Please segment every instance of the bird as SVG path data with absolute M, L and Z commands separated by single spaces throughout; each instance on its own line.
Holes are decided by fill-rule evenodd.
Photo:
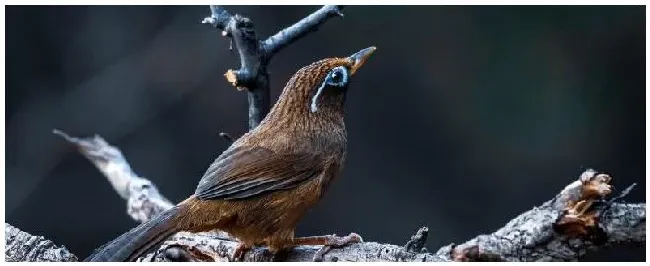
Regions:
M 339 176 L 345 162 L 347 141 L 347 133 L 344 121 L 344 104 L 351 79 L 377 48 L 373 46 L 361 50 L 350 56 L 328 58 L 317 61 L 301 68 L 289 79 L 277 101 L 259 125 L 236 140 L 209 166 L 199 182 L 193 195 L 169 209 L 96 249 L 85 261 L 133 261 L 138 258 L 176 232 L 202 232 L 214 230 L 224 231 L 240 241 L 232 260 L 240 259 L 245 252 L 256 246 L 266 246 L 273 255 L 300 245 L 322 245 L 321 251 L 327 252 L 325 248 L 337 247 L 364 241 L 356 232 L 343 237 L 334 235 L 295 237 L 293 232 L 303 215 L 323 197 L 331 183 Z

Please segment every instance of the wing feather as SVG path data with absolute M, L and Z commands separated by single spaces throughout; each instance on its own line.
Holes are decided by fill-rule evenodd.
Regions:
M 280 154 L 262 147 L 242 146 L 238 146 L 230 148 L 214 161 L 205 173 L 198 185 L 195 194 L 200 199 L 222 199 L 227 200 L 248 198 L 265 193 L 293 188 L 306 181 L 319 175 L 323 168 L 323 159 L 314 153 L 291 154 Z

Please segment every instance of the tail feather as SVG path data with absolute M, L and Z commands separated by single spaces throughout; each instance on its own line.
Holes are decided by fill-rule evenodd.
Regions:
M 179 206 L 175 206 L 148 221 L 125 233 L 114 240 L 96 249 L 85 261 L 132 261 L 143 254 L 148 250 L 161 242 L 167 237 L 171 235 L 177 231 L 176 226 L 176 219 L 181 210 Z

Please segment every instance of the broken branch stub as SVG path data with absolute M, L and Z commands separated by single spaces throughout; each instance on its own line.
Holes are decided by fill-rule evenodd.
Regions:
M 600 204 L 611 191 L 612 176 L 588 169 L 578 179 L 567 186 L 553 199 L 520 215 L 512 220 L 502 228 L 489 235 L 481 235 L 460 245 L 450 245 L 439 250 L 436 254 L 441 255 L 447 254 L 453 261 L 576 261 L 590 251 L 612 245 L 645 243 L 645 203 L 625 204 L 610 202 L 606 205 Z M 605 210 L 602 206 L 609 206 Z

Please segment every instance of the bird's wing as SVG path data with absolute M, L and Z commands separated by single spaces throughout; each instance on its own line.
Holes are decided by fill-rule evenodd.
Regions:
M 291 154 L 279 154 L 266 148 L 254 146 L 236 146 L 229 149 L 216 159 L 203 176 L 194 194 L 200 199 L 222 199 L 226 200 L 247 198 L 268 192 L 293 188 L 311 178 L 319 175 L 322 171 L 323 160 L 315 153 Z

